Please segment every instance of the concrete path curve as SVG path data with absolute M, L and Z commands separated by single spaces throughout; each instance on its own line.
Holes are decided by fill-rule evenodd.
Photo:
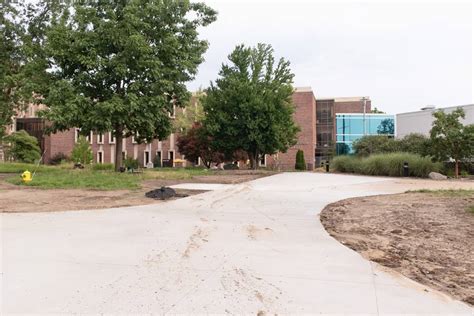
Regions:
M 228 313 L 235 314 L 263 312 L 269 314 L 303 313 L 380 315 L 387 314 L 473 314 L 473 309 L 394 273 L 390 273 L 367 261 L 329 236 L 320 223 L 318 214 L 326 204 L 349 197 L 375 194 L 401 192 L 409 188 L 403 181 L 383 178 L 305 173 L 285 173 L 216 191 L 157 205 L 104 210 L 2 215 L 2 313 L 160 313 Z

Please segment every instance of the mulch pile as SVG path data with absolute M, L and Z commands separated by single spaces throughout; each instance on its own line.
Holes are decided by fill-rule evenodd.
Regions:
M 174 197 L 177 195 L 175 190 L 171 188 L 167 187 L 162 187 L 159 189 L 152 190 L 150 191 L 145 193 L 145 196 L 149 198 L 164 200 Z

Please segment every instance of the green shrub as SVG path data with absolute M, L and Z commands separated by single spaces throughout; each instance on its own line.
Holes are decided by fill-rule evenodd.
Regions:
M 369 136 L 364 136 L 357 140 L 353 142 L 353 147 L 355 155 L 364 156 L 368 156 L 372 154 L 387 153 L 393 152 L 398 150 L 398 143 L 394 139 L 389 137 L 385 135 L 367 135 Z
M 114 170 L 114 164 L 112 163 L 107 163 L 99 164 L 97 163 L 92 165 L 92 169 L 96 171 L 110 171 Z
M 91 150 L 89 142 L 85 137 L 81 135 L 78 139 L 72 151 L 71 158 L 74 163 L 80 163 L 84 165 L 90 164 L 92 162 L 93 156 L 92 150 Z
M 139 163 L 137 159 L 133 159 L 132 157 L 127 157 L 124 161 L 123 163 L 126 169 L 129 170 L 134 169 L 138 169 L 139 165 Z
M 413 133 L 407 135 L 401 139 L 396 139 L 383 135 L 372 135 L 364 136 L 354 142 L 353 145 L 354 153 L 359 156 L 368 156 L 373 154 L 388 153 L 403 152 L 417 154 L 424 156 L 430 156 L 430 139 L 422 134 Z
M 296 159 L 295 168 L 297 170 L 306 170 L 306 165 L 304 157 L 304 154 L 302 150 L 298 150 L 296 155 Z
M 349 155 L 346 155 L 342 156 L 338 156 L 333 159 L 331 163 L 331 167 L 335 170 L 340 172 L 349 173 L 362 173 L 360 160 L 362 159 L 360 158 L 355 156 Z
M 4 140 L 10 144 L 8 151 L 8 156 L 12 157 L 16 161 L 28 163 L 33 163 L 41 158 L 41 152 L 36 137 L 30 136 L 25 130 L 20 130 L 20 131 L 13 133 L 10 135 L 5 137 Z
M 408 162 L 409 168 L 409 176 L 416 177 L 427 177 L 429 173 L 433 171 L 438 172 L 441 170 L 441 164 L 432 162 L 430 158 L 426 157 L 421 157 L 420 155 L 408 153 L 389 153 L 387 154 L 375 154 L 364 158 L 353 156 L 339 156 L 333 159 L 332 164 L 333 171 L 334 170 L 347 173 L 356 173 L 368 175 L 389 176 L 394 176 L 396 177 L 403 176 L 403 166 L 405 162 Z
M 430 139 L 422 134 L 416 133 L 412 133 L 407 135 L 401 139 L 397 140 L 399 149 L 402 152 L 407 152 L 421 155 L 422 156 L 430 156 L 430 143 L 431 143 Z

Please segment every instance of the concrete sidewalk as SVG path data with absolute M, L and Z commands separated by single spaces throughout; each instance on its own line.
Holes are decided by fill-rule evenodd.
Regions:
M 328 203 L 354 196 L 401 192 L 409 187 L 404 181 L 382 178 L 308 173 L 285 173 L 162 204 L 108 210 L 18 214 L 2 214 L 2 314 L 17 313 L 219 313 L 243 314 L 270 313 L 374 314 L 473 314 L 473 309 L 394 273 L 386 272 L 330 237 L 319 222 L 319 212 Z

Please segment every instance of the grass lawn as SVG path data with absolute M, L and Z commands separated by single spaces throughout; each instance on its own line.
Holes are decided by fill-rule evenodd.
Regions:
M 39 166 L 33 179 L 30 183 L 26 184 L 22 182 L 20 175 L 23 171 L 28 170 L 33 173 L 37 166 L 32 164 L 10 163 L 0 163 L 0 173 L 11 173 L 12 177 L 7 177 L 6 181 L 13 184 L 48 189 L 69 189 L 76 188 L 106 190 L 129 189 L 139 189 L 141 185 L 141 181 L 149 179 L 170 179 L 174 180 L 181 179 L 189 179 L 195 176 L 209 174 L 210 172 L 204 169 L 169 168 L 146 170 L 142 173 L 137 174 L 125 173 L 119 173 L 108 170 L 95 170 L 88 168 L 82 170 L 72 169 L 72 165 L 50 166 Z
M 410 190 L 405 192 L 408 193 L 428 193 L 440 196 L 447 197 L 474 197 L 474 190 L 468 189 L 459 189 L 439 190 L 435 190 L 421 189 L 419 190 Z
M 0 173 L 13 173 L 20 174 L 26 170 L 32 172 L 36 169 L 36 165 L 34 164 L 20 163 L 0 163 Z M 43 165 L 39 165 L 37 171 L 37 172 L 41 171 L 42 172 L 47 172 L 56 170 L 58 167 L 49 166 Z
M 468 211 L 472 214 L 474 215 L 474 205 L 472 205 L 468 207 Z
M 459 197 L 474 198 L 474 190 L 467 189 L 467 190 L 460 189 L 454 190 L 434 190 L 422 189 L 420 190 L 408 191 L 405 193 L 428 193 L 432 194 L 436 196 L 445 197 Z M 474 215 L 474 205 L 471 205 L 467 207 L 467 211 L 470 213 Z

